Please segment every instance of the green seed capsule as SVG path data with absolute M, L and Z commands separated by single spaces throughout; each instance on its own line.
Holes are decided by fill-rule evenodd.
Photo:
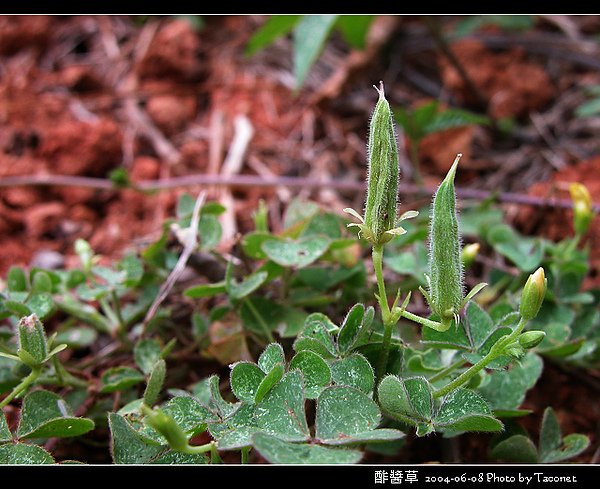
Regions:
M 463 265 L 461 259 L 461 245 L 456 208 L 456 199 L 454 185 L 454 180 L 457 167 L 461 155 L 459 154 L 447 175 L 438 188 L 433 200 L 431 217 L 430 240 L 430 284 L 429 297 L 431 310 L 440 317 L 442 323 L 449 327 L 453 319 L 460 311 L 463 299 Z
M 23 318 L 18 322 L 19 348 L 18 355 L 24 363 L 31 367 L 40 365 L 46 360 L 48 353 L 47 341 L 44 328 L 37 315 L 33 314 Z
M 386 232 L 394 229 L 396 222 L 399 170 L 398 150 L 392 112 L 389 104 L 385 97 L 383 83 L 382 82 L 379 91 L 379 99 L 375 107 L 371 120 L 368 147 L 369 170 L 368 175 L 368 188 L 364 216 L 365 231 L 366 237 L 374 244 L 382 244 L 392 239 L 393 235 Z

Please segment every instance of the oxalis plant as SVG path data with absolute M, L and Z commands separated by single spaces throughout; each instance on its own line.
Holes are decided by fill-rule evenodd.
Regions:
M 526 462 L 560 462 L 585 451 L 590 440 L 580 434 L 563 435 L 551 406 L 544 411 L 537 445 L 515 422 L 530 412 L 520 407 L 528 390 L 536 384 L 543 366 L 541 353 L 574 352 L 570 343 L 540 350 L 554 329 L 544 308 L 562 298 L 550 292 L 558 282 L 548 285 L 542 265 L 516 284 L 506 301 L 488 308 L 475 300 L 486 285 L 481 283 L 465 294 L 463 275 L 478 247 L 472 245 L 462 248 L 454 185 L 460 154 L 436 191 L 429 213 L 428 252 L 417 238 L 414 242 L 417 286 L 407 284 L 408 293 L 389 293 L 383 266 L 398 257 L 397 242 L 414 232 L 404 220 L 419 221 L 425 215 L 409 210 L 398 216 L 398 152 L 391 110 L 381 84 L 369 132 L 368 185 L 364 213 L 345 208 L 358 222 L 348 224 L 370 248 L 376 285 L 375 302 L 370 287 L 361 292 L 364 264 L 349 251 L 358 241 L 338 235 L 335 215 L 306 214 L 305 206 L 298 206 L 278 236 L 269 231 L 264 206 L 255 215 L 256 230 L 243 237 L 242 248 L 247 257 L 260 263 L 242 278 L 238 264 L 229 259 L 220 279 L 187 288 L 183 295 L 196 304 L 218 299 L 207 319 L 197 312 L 192 315 L 193 349 L 215 352 L 214 357 L 229 365 L 229 376 L 211 375 L 184 389 L 172 387 L 171 359 L 178 353 L 174 332 L 182 326 L 162 307 L 148 320 L 148 310 L 178 259 L 167 247 L 169 228 L 185 238 L 197 227 L 201 251 L 212 251 L 219 240 L 218 216 L 224 209 L 216 203 L 199 204 L 185 194 L 178 203 L 177 220 L 165 226 L 164 234 L 138 256 L 128 255 L 111 267 L 100 266 L 90 245 L 79 239 L 75 246 L 82 268 L 64 271 L 10 269 L 0 302 L 0 316 L 12 322 L 0 330 L 0 390 L 6 395 L 0 402 L 0 463 L 55 463 L 52 440 L 83 437 L 101 428 L 110 434 L 109 452 L 115 464 L 251 463 L 256 454 L 271 463 L 359 463 L 370 452 L 396 454 L 410 436 L 454 437 L 467 432 L 491 432 L 490 458 Z M 239 336 L 231 333 L 219 350 L 208 325 L 225 324 L 243 324 L 246 336 L 255 340 L 253 360 L 225 355 Z M 591 220 L 590 198 L 579 186 L 575 195 L 575 238 L 558 247 L 575 254 Z M 99 369 L 99 378 L 70 366 L 78 351 L 101 340 L 105 346 L 83 366 Z M 586 352 L 594 354 L 598 317 L 584 308 L 577 313 L 587 319 Z M 412 312 L 411 292 L 422 294 L 431 312 L 426 317 Z M 332 320 L 323 310 L 340 299 L 354 306 L 342 310 L 341 321 Z M 44 325 L 59 313 L 68 319 L 49 336 Z M 574 285 L 571 296 L 587 307 L 588 297 L 576 294 Z M 19 403 L 17 421 L 4 415 Z M 338 268 L 314 266 L 321 260 Z M 270 283 L 278 293 L 267 296 Z M 330 292 L 339 285 L 341 294 Z

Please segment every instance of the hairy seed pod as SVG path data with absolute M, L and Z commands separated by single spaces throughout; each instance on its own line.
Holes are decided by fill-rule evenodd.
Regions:
M 454 185 L 454 180 L 457 167 L 461 155 L 459 154 L 447 175 L 438 188 L 433 200 L 431 215 L 430 242 L 430 306 L 433 312 L 440 316 L 442 323 L 449 323 L 460 310 L 463 299 L 463 265 L 461 259 L 461 245 L 456 208 L 456 199 Z
M 389 104 L 385 97 L 383 85 L 381 81 L 378 100 L 371 119 L 368 146 L 368 186 L 364 217 L 367 238 L 375 244 L 382 244 L 392 239 L 393 234 L 383 234 L 395 228 L 397 209 L 399 166 L 398 150 L 392 112 Z
M 40 365 L 45 361 L 48 354 L 47 343 L 44 327 L 36 315 L 32 315 L 21 318 L 18 324 L 19 346 L 18 355 L 24 363 L 31 367 Z

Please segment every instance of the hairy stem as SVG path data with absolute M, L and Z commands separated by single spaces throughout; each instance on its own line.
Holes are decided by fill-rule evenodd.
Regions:
M 493 345 L 488 354 L 465 371 L 455 379 L 433 393 L 433 397 L 438 398 L 444 396 L 467 382 L 490 363 L 503 354 L 506 346 L 514 341 L 522 331 L 526 323 L 524 319 L 521 318 L 515 330 L 510 334 L 501 338 Z
M 41 372 L 41 368 L 37 367 L 38 368 L 33 368 L 29 375 L 22 380 L 0 403 L 0 409 L 3 408 L 10 403 L 13 399 L 17 397 L 28 389 L 38 378 Z

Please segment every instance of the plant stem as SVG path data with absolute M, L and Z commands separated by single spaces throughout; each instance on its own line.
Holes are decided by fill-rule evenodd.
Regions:
M 245 304 L 250 310 L 263 330 L 269 342 L 275 342 L 274 338 L 268 326 L 260 314 L 251 302 L 251 301 L 246 298 L 244 301 Z
M 217 444 L 213 441 L 206 444 L 196 446 L 188 444 L 185 448 L 181 450 L 184 453 L 192 455 L 195 454 L 201 454 L 206 453 L 210 451 L 211 453 L 215 448 Z
M 428 379 L 429 382 L 432 383 L 442 379 L 450 373 L 464 365 L 467 361 L 460 359 L 455 362 L 437 373 Z
M 245 447 L 241 449 L 241 464 L 248 464 L 249 460 L 249 453 L 251 448 L 249 447 Z
M 433 328 L 431 329 L 439 330 L 441 323 L 430 320 L 414 314 L 404 310 L 401 315 L 405 318 L 426 326 Z
M 485 356 L 457 377 L 455 379 L 433 393 L 433 398 L 438 398 L 443 396 L 454 390 L 467 382 L 490 363 L 504 353 L 504 350 L 507 345 L 513 342 L 522 331 L 527 321 L 521 318 L 515 330 L 509 335 L 502 337 L 496 342 Z
M 21 381 L 21 383 L 16 386 L 0 403 L 0 409 L 3 408 L 10 403 L 13 399 L 17 397 L 24 392 L 36 381 L 39 376 L 41 372 L 41 367 L 35 367 L 37 368 L 32 368 L 32 370 L 28 376 Z
M 376 372 L 376 385 L 379 383 L 385 374 L 388 361 L 393 327 L 395 323 L 390 312 L 383 274 L 383 245 L 373 245 L 372 258 L 378 286 L 378 300 L 381 310 L 384 329 L 382 344 L 382 350 Z

